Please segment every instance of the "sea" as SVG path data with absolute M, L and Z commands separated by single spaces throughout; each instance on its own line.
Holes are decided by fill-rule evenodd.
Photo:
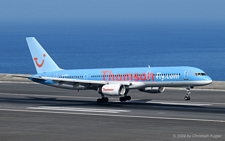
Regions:
M 190 66 L 197 67 L 203 70 L 214 80 L 225 81 L 225 74 L 222 72 L 225 71 L 225 24 L 219 23 L 144 23 L 71 23 L 50 23 L 46 24 L 42 23 L 38 24 L 21 24 L 12 23 L 8 24 L 0 24 L 0 73 L 23 74 L 34 74 L 36 73 L 26 41 L 24 37 L 35 37 L 60 67 L 64 69 L 104 68 L 127 67 L 140 67 L 179 66 Z

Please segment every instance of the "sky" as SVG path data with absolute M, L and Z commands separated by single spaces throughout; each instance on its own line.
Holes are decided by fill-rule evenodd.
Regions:
M 163 21 L 194 22 L 225 22 L 225 0 L 1 0 L 0 17 L 0 23 L 47 23 L 58 22 L 62 23 L 73 22 L 117 22 L 165 22 Z

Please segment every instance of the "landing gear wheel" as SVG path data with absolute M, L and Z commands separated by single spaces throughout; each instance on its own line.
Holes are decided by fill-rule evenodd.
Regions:
M 120 97 L 120 101 L 123 102 L 125 102 L 127 100 L 131 100 L 131 96 L 123 96 L 125 97 Z
M 108 97 L 104 97 L 103 100 L 103 102 L 108 102 L 109 101 Z
M 105 103 L 109 101 L 110 100 L 106 97 L 101 98 L 97 99 L 97 103 Z
M 103 99 L 99 99 L 101 98 L 97 99 L 97 103 L 103 103 Z
M 126 100 L 131 100 L 131 96 L 125 96 Z
M 123 102 L 127 101 L 126 100 L 125 97 L 120 97 L 120 101 Z
M 185 96 L 184 99 L 185 100 L 187 101 L 190 100 L 190 96 Z

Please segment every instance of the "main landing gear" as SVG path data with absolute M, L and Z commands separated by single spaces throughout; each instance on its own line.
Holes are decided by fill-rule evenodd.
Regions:
M 104 97 L 104 95 L 102 95 L 102 98 L 97 99 L 97 103 L 105 103 L 109 101 L 108 97 Z M 120 100 L 122 102 L 124 102 L 128 100 L 131 100 L 131 96 L 123 96 L 125 97 L 120 97 L 119 101 Z
M 97 99 L 97 103 L 105 103 L 109 101 L 108 97 L 104 97 Z
M 187 93 L 185 97 L 184 96 L 184 100 L 188 101 L 188 100 L 192 99 L 190 97 L 191 92 L 190 89 L 192 88 L 188 87 L 186 89 Z
M 118 99 L 122 102 L 125 102 L 127 100 L 131 100 L 131 96 L 123 96 L 125 97 L 120 97 L 120 99 Z

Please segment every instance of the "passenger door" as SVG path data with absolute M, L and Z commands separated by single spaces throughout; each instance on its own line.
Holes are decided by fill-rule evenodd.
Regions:
M 188 80 L 188 77 L 189 71 L 184 71 L 184 80 Z

